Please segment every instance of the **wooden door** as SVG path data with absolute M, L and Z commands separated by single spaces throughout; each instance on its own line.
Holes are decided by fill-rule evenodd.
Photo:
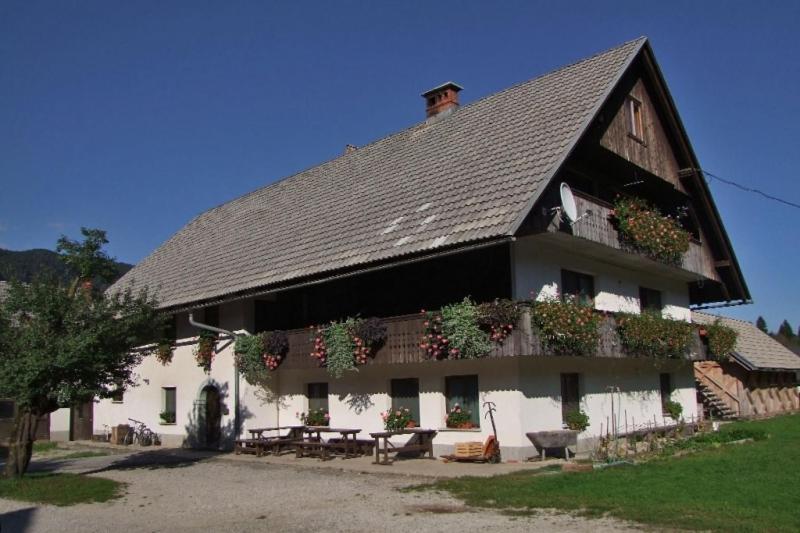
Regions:
M 93 432 L 93 402 L 89 401 L 78 405 L 71 408 L 70 419 L 70 440 L 91 440 Z
M 221 411 L 219 391 L 214 387 L 208 386 L 205 391 L 205 443 L 207 447 L 212 448 L 218 447 L 220 443 L 221 423 Z

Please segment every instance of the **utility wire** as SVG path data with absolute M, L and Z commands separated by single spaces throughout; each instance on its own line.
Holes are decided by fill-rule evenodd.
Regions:
M 781 203 L 795 208 L 800 209 L 800 204 L 777 197 L 766 193 L 760 190 L 751 188 L 740 184 L 733 181 L 722 178 L 706 170 L 702 170 L 703 174 L 707 177 L 707 181 L 714 179 L 723 183 L 737 188 L 746 192 L 757 194 L 767 199 Z

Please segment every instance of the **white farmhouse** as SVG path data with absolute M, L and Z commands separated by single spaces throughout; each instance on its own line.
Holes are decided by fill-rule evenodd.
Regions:
M 411 408 L 417 425 L 438 430 L 436 453 L 448 451 L 455 442 L 485 439 L 493 431 L 485 416 L 484 401 L 495 402 L 498 437 L 506 459 L 520 459 L 534 454 L 525 432 L 562 429 L 567 411 L 578 408 L 589 416 L 589 427 L 579 435 L 584 446 L 613 427 L 672 424 L 663 409 L 668 399 L 680 403 L 686 420 L 698 415 L 692 361 L 706 356 L 699 336 L 682 357 L 662 358 L 624 348 L 614 324 L 616 314 L 648 308 L 674 320 L 691 321 L 690 307 L 747 302 L 751 296 L 649 43 L 644 37 L 465 105 L 458 106 L 459 85 L 449 82 L 425 93 L 426 120 L 360 148 L 349 147 L 343 155 L 200 214 L 123 277 L 111 290 L 145 287 L 156 290 L 163 310 L 175 316 L 176 340 L 172 362 L 166 366 L 149 356 L 137 370 L 140 384 L 114 399 L 101 400 L 81 416 L 92 418 L 94 431 L 137 418 L 161 434 L 166 444 L 224 447 L 251 428 L 300 423 L 299 414 L 314 408 L 327 408 L 333 426 L 361 428 L 362 434 L 383 429 L 382 412 L 400 405 Z M 509 338 L 482 358 L 431 360 L 419 345 L 424 329 L 420 309 L 433 310 L 470 296 L 475 303 L 503 299 L 527 300 L 533 294 L 537 300 L 571 294 L 604 313 L 598 345 L 591 353 L 556 353 L 544 343 L 527 310 Z M 222 336 L 209 372 L 198 366 L 193 353 L 200 331 L 188 321 L 239 333 L 284 330 L 289 337 L 289 350 L 264 392 L 237 377 L 232 342 Z M 309 326 L 356 316 L 381 318 L 389 330 L 385 345 L 365 364 L 335 380 L 312 356 Z M 677 260 L 663 261 L 623 235 L 613 206 L 619 195 L 637 197 L 675 220 L 691 237 Z M 472 408 L 476 429 L 446 428 L 445 418 L 455 402 Z M 64 436 L 70 423 L 63 414 L 53 417 Z

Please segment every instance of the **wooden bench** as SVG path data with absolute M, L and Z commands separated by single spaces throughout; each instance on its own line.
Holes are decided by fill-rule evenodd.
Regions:
M 375 445 L 375 441 L 371 439 L 357 439 L 354 441 L 350 441 L 351 446 L 354 442 L 357 451 L 361 455 L 372 455 Z M 339 438 L 331 438 L 327 442 L 334 445 L 339 449 L 346 451 L 345 449 L 347 445 L 343 439 Z
M 427 453 L 429 459 L 434 459 L 432 442 L 434 437 L 439 433 L 435 430 L 415 428 L 403 430 L 369 433 L 375 440 L 374 444 L 375 450 L 375 460 L 374 464 L 389 465 L 393 463 L 389 459 L 389 453 L 397 454 L 400 453 L 404 454 L 409 452 L 416 453 L 423 456 Z M 390 442 L 390 437 L 401 435 L 407 435 L 409 434 L 413 436 L 403 445 L 397 446 Z M 383 459 L 381 460 L 381 454 L 383 454 Z
M 234 451 L 236 455 L 244 453 L 247 454 L 254 454 L 258 457 L 263 455 L 267 446 L 267 442 L 263 439 L 238 439 L 234 441 Z
M 335 448 L 334 444 L 324 442 L 315 440 L 305 441 L 295 442 L 293 445 L 296 452 L 296 457 L 299 458 L 306 456 L 314 456 L 319 457 L 321 461 L 329 460 L 331 455 L 331 449 Z

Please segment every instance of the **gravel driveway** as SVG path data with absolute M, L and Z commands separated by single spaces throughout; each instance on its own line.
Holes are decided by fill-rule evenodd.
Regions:
M 557 513 L 541 513 L 531 517 L 508 516 L 490 511 L 466 508 L 457 500 L 445 495 L 427 492 L 401 493 L 396 489 L 416 482 L 408 477 L 386 474 L 381 475 L 266 464 L 237 462 L 198 453 L 165 451 L 39 463 L 36 467 L 63 471 L 86 472 L 126 483 L 125 496 L 112 502 L 65 507 L 39 506 L 0 499 L 0 527 L 2 532 L 102 532 L 113 531 L 136 532 L 223 531 L 227 533 L 253 531 L 304 532 L 308 531 L 349 532 L 414 531 L 473 532 L 583 531 L 597 533 L 606 531 L 633 530 L 630 525 L 611 519 L 590 520 Z

